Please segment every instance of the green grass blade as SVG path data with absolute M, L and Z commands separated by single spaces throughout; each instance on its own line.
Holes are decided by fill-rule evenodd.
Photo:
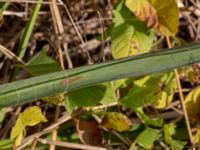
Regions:
M 24 57 L 28 43 L 29 40 L 31 35 L 36 21 L 41 5 L 42 0 L 39 0 L 33 11 L 33 12 L 28 22 L 29 23 L 27 23 L 21 38 L 18 50 L 18 52 L 17 52 L 19 57 L 22 58 Z
M 94 65 L 67 70 L 31 78 L 6 84 L 0 86 L 0 107 L 4 107 L 9 106 L 26 103 L 51 95 L 61 92 L 66 91 L 70 91 L 103 82 L 108 81 L 129 77 L 133 77 L 138 76 L 159 72 L 168 71 L 172 69 L 184 66 L 195 63 L 200 61 L 200 44 L 195 44 L 191 45 L 165 50 L 159 51 L 122 59 L 119 59 L 104 63 Z

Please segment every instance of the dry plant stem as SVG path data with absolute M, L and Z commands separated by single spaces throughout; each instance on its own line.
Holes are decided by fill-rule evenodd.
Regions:
M 34 139 L 31 146 L 29 150 L 35 150 L 35 147 L 37 143 L 37 139 Z
M 174 69 L 175 79 L 176 77 L 176 82 L 178 87 L 180 100 L 181 102 L 182 107 L 185 120 L 186 124 L 189 137 L 190 142 L 192 146 L 192 150 L 195 150 L 194 145 L 192 138 L 192 134 L 190 125 L 189 120 L 188 114 L 184 103 L 184 98 L 182 88 L 180 82 L 179 75 L 177 69 Z M 166 37 L 168 48 L 171 48 L 172 47 L 171 44 L 169 36 L 166 36 Z
M 75 113 L 71 115 L 66 113 L 64 113 L 64 115 L 62 117 L 57 120 L 57 122 L 53 123 L 53 124 L 46 128 L 42 131 L 31 135 L 27 137 L 23 140 L 21 145 L 17 148 L 17 150 L 21 150 L 33 141 L 34 139 L 39 137 L 45 134 L 49 133 L 53 130 L 55 129 L 62 124 L 70 120 L 74 117 L 78 115 L 80 113 L 78 112 Z
M 107 149 L 102 147 L 92 146 L 80 144 L 78 144 L 67 142 L 56 141 L 52 141 L 44 139 L 38 138 L 38 141 L 42 143 L 43 144 L 47 144 L 56 145 L 62 147 L 70 148 L 72 149 L 76 149 L 91 150 L 107 150 Z
M 68 66 L 69 69 L 73 68 L 73 63 L 72 63 L 70 55 L 68 49 L 67 43 L 64 43 L 63 41 L 63 47 L 65 54 L 68 65 Z
M 58 7 L 56 3 L 56 0 L 52 0 L 52 5 L 51 3 L 50 8 L 53 20 L 54 27 L 56 34 L 58 34 L 62 35 L 64 32 L 64 30 L 61 18 Z M 58 52 L 59 60 L 62 70 L 66 69 L 64 67 L 64 62 L 62 52 L 61 46 L 60 44 L 57 50 Z M 60 105 L 57 105 L 56 108 L 55 116 L 54 121 L 55 123 L 59 117 L 60 111 Z M 57 130 L 53 130 L 51 138 L 54 141 L 56 141 L 57 135 Z M 55 145 L 50 145 L 50 146 L 49 150 L 55 150 Z M 59 37 L 58 40 L 59 41 L 60 41 Z
M 114 102 L 112 103 L 111 103 L 107 105 L 103 105 L 95 106 L 91 108 L 92 111 L 96 111 L 108 108 L 108 107 L 112 107 L 118 105 L 118 102 Z
M 11 60 L 17 61 L 18 62 L 22 64 L 25 64 L 23 60 L 18 57 L 13 53 L 11 53 L 13 52 L 2 45 L 0 45 L 0 52 L 1 52 Z
M 31 3 L 36 4 L 39 2 L 35 0 L 0 0 L 0 2 L 11 2 L 15 3 L 13 2 L 18 3 Z M 44 1 L 40 3 L 44 4 L 48 4 L 48 5 L 53 3 L 48 1 Z M 63 5 L 61 4 L 56 2 L 57 5 Z

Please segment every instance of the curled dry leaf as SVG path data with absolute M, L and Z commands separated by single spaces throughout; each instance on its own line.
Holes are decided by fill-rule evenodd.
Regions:
M 102 135 L 102 131 L 98 126 L 97 122 L 93 120 L 89 121 L 83 120 L 84 121 L 76 119 L 75 121 L 76 125 L 76 130 L 77 128 L 78 135 L 81 141 L 82 142 L 87 145 L 98 145 L 102 144 L 103 139 L 101 133 Z

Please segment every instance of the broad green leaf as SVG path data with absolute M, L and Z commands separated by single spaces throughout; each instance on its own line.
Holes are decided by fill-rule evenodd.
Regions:
M 35 76 L 49 73 L 54 72 L 62 70 L 61 69 L 60 65 L 54 60 L 48 56 L 47 55 L 45 51 L 46 50 L 41 50 L 38 54 L 33 57 L 24 67 L 24 69 L 28 71 L 30 74 Z
M 200 108 L 199 110 L 200 104 L 200 87 L 198 87 L 196 88 L 191 91 L 190 92 L 186 97 L 185 100 L 185 104 L 187 111 L 190 116 L 195 118 L 198 119 L 199 119 L 200 113 Z
M 99 64 L 81 67 L 64 71 L 57 72 L 32 78 L 1 85 L 0 86 L 0 108 L 10 106 L 17 105 L 21 104 L 35 101 L 42 98 L 66 91 L 69 92 L 89 86 L 109 81 L 131 77 L 135 77 L 147 75 L 152 74 L 156 72 L 160 72 L 169 71 L 175 68 L 179 68 L 183 66 L 189 65 L 200 61 L 200 44 L 194 44 L 181 47 L 176 47 L 171 49 L 165 50 L 157 51 L 150 53 L 130 57 Z
M 72 113 L 75 107 L 77 106 L 76 103 L 72 102 L 74 101 L 67 98 L 69 97 L 66 97 L 66 99 L 63 103 L 64 106 L 67 111 L 67 112 Z
M 36 106 L 31 106 L 33 107 L 26 108 L 24 112 L 19 115 L 21 116 L 19 116 L 24 126 L 33 126 L 41 122 L 46 122 L 47 120 L 43 115 L 40 108 Z
M 128 94 L 121 99 L 120 102 L 123 105 L 130 108 L 136 108 L 144 106 L 146 104 L 148 104 L 154 102 L 161 96 L 160 94 L 160 90 L 158 86 L 151 86 L 143 87 L 139 87 L 135 85 L 134 87 L 129 90 Z
M 133 35 L 134 30 L 133 26 L 125 23 L 124 23 L 122 24 L 121 24 L 113 28 L 111 37 L 112 41 L 111 49 L 112 55 L 115 58 L 121 58 L 129 56 L 130 49 L 131 43 L 131 39 Z
M 140 87 L 145 87 L 155 85 L 161 84 L 160 83 L 162 75 L 152 75 L 150 76 L 145 76 L 134 81 L 134 85 L 136 85 Z
M 102 120 L 101 125 L 102 126 L 108 129 L 115 130 L 119 132 L 121 132 L 126 131 L 130 129 L 132 123 L 131 122 L 129 118 L 125 115 L 121 113 L 115 112 L 106 112 Z
M 153 27 L 164 35 L 175 35 L 178 30 L 179 13 L 177 5 L 175 0 L 161 0 L 163 1 L 157 0 L 126 0 L 126 6 L 142 21 L 146 21 L 148 27 Z
M 143 112 L 142 108 L 138 108 L 134 109 L 134 110 L 139 118 L 147 125 L 150 125 L 156 127 L 162 127 L 163 123 L 163 118 L 155 118 L 151 119 Z
M 104 85 L 106 88 L 105 94 L 104 95 L 100 102 L 100 103 L 105 105 L 109 104 L 113 102 L 117 102 L 117 98 L 115 94 L 115 91 L 113 85 L 109 82 L 101 84 Z
M 166 143 L 170 145 L 170 147 L 172 147 L 176 149 L 177 150 L 181 150 L 183 149 L 185 144 L 184 143 L 184 142 L 179 141 L 172 139 L 171 135 L 172 136 L 175 132 L 175 128 L 177 127 L 173 124 L 165 124 L 164 127 L 164 138 Z
M 150 128 L 146 128 L 142 133 L 140 133 L 134 142 L 138 144 L 144 148 L 146 149 L 150 149 L 153 148 L 153 144 L 157 137 L 159 133 L 159 130 Z
M 149 33 L 145 33 L 144 31 L 139 31 L 135 30 L 132 41 L 133 43 L 131 44 L 135 45 L 132 47 L 139 52 L 136 54 L 139 54 L 147 52 L 151 49 L 155 34 L 156 33 L 151 30 L 150 29 Z
M 91 86 L 76 90 L 72 91 L 67 94 L 68 100 L 73 101 L 73 104 L 76 104 L 76 106 L 90 106 L 95 105 L 99 102 L 101 101 L 105 94 L 106 90 L 106 86 L 102 85 L 93 85 L 95 86 Z

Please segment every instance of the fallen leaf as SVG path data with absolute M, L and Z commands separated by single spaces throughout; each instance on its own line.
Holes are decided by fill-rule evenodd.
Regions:
M 95 120 L 88 121 L 82 120 L 84 121 L 78 120 L 76 120 L 76 128 L 80 139 L 84 144 L 89 145 L 99 145 L 101 144 L 103 139 L 101 134 L 101 130 L 98 126 L 98 125 Z

